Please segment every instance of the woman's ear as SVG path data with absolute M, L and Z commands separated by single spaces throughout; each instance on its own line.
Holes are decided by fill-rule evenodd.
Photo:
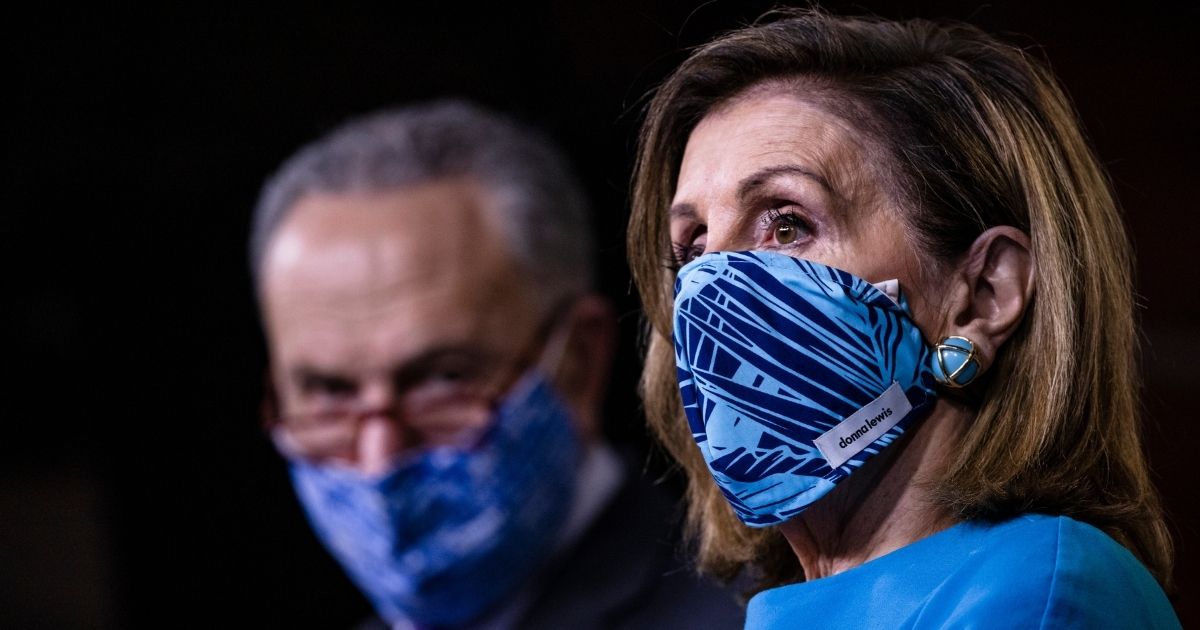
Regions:
M 947 316 L 947 327 L 942 336 L 955 335 L 965 337 L 974 343 L 979 354 L 981 368 L 986 370 L 994 360 L 998 350 L 1018 327 L 1035 294 L 1036 262 L 1033 256 L 1030 237 L 1019 229 L 1009 226 L 1001 226 L 987 229 L 975 240 L 956 272 L 956 288 L 950 294 Z

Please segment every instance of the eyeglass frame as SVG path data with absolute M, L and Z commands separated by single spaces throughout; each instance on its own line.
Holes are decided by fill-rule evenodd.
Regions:
M 565 351 L 569 335 L 563 333 L 568 327 L 562 326 L 578 296 L 571 295 L 558 301 L 538 325 L 529 341 L 525 343 L 507 369 L 498 371 L 503 377 L 496 380 L 499 385 L 473 401 L 492 416 L 502 398 L 509 393 L 533 365 L 545 370 L 547 366 L 558 366 Z M 265 373 L 264 393 L 260 408 L 261 425 L 272 437 L 277 447 L 288 454 L 315 460 L 334 458 L 338 448 L 320 449 L 302 446 L 294 435 L 296 423 L 288 421 L 303 415 L 298 413 L 282 414 L 278 395 L 269 367 Z M 403 397 L 397 394 L 388 406 L 381 406 L 327 410 L 305 414 L 311 417 L 345 414 L 344 418 L 336 420 L 314 420 L 313 427 L 322 423 L 330 425 L 354 426 L 347 444 L 356 444 L 362 422 L 373 415 L 387 415 L 393 421 L 401 421 Z M 449 447 L 470 448 L 491 427 L 487 426 L 467 427 L 453 441 L 431 445 L 415 444 L 411 449 Z

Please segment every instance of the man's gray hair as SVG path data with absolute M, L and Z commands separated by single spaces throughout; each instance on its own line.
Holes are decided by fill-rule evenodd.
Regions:
M 480 184 L 487 191 L 508 236 L 515 259 L 523 266 L 546 303 L 591 290 L 593 281 L 591 227 L 586 200 L 564 156 L 540 134 L 496 113 L 466 102 L 449 100 L 387 110 L 354 119 L 295 153 L 265 184 L 254 212 L 250 249 L 252 272 L 259 289 L 266 250 L 274 234 L 301 198 L 311 194 L 368 193 L 389 191 L 448 178 L 469 178 Z

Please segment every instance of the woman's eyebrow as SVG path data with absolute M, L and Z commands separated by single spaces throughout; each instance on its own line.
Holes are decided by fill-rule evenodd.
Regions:
M 795 164 L 780 165 L 765 167 L 752 173 L 741 180 L 737 190 L 737 198 L 743 204 L 761 188 L 776 178 L 791 176 L 801 176 L 815 182 L 832 197 L 840 198 L 824 176 L 811 169 Z M 668 211 L 668 219 L 686 219 L 695 220 L 697 216 L 696 208 L 693 204 L 686 202 L 681 202 L 672 205 Z
M 766 167 L 754 172 L 742 179 L 738 186 L 737 197 L 743 203 L 755 194 L 757 190 L 776 178 L 786 176 L 801 176 L 816 182 L 831 196 L 838 197 L 826 178 L 818 173 L 808 168 L 792 164 L 786 164 Z
M 669 220 L 678 218 L 685 219 L 696 219 L 696 210 L 694 205 L 684 202 L 674 204 L 669 208 L 668 215 Z

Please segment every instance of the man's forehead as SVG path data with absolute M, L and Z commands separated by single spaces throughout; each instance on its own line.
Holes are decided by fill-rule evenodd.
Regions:
M 490 346 L 490 320 L 494 312 L 461 304 L 449 297 L 427 293 L 420 295 L 404 295 L 374 304 L 280 303 L 267 323 L 273 354 L 290 367 L 302 366 L 323 371 L 351 373 L 365 370 L 388 369 L 435 348 L 485 348 Z
M 500 218 L 494 210 L 491 198 L 478 186 L 467 180 L 443 180 L 387 192 L 308 195 L 300 200 L 278 230 L 268 248 L 263 272 L 268 283 L 294 289 L 294 285 L 326 284 L 331 291 L 341 287 L 345 293 L 367 294 L 382 290 L 401 290 L 410 283 L 420 284 L 434 278 L 441 282 L 462 282 L 487 276 L 489 271 L 515 266 Z
M 362 328 L 379 328 L 386 321 L 413 326 L 451 326 L 444 320 L 451 318 L 470 320 L 507 317 L 515 311 L 528 310 L 530 290 L 512 254 L 499 218 L 478 186 L 459 180 L 448 180 L 400 190 L 368 194 L 312 195 L 301 200 L 273 238 L 264 261 L 262 294 L 270 334 L 304 334 L 304 328 L 324 324 L 326 337 L 341 329 L 350 337 L 360 322 Z

